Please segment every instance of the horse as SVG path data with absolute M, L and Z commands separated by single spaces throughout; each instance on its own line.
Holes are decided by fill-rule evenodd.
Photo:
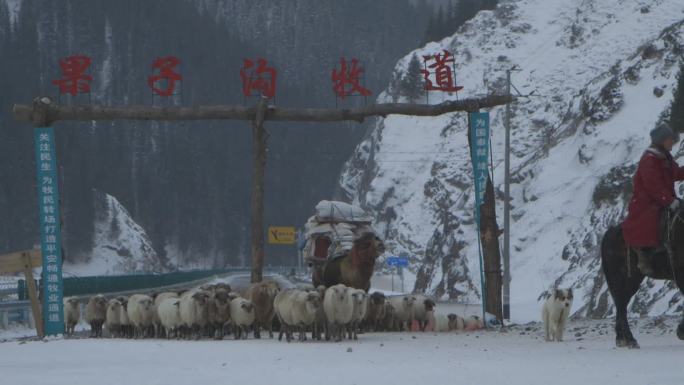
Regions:
M 601 257 L 602 267 L 608 287 L 616 308 L 616 318 L 615 322 L 616 342 L 617 347 L 640 348 L 631 331 L 627 319 L 627 306 L 631 299 L 635 295 L 646 275 L 637 268 L 638 257 L 636 251 L 630 249 L 625 242 L 621 225 L 610 227 L 605 233 L 601 245 Z M 673 214 L 665 214 L 663 219 L 666 223 L 663 227 L 663 243 L 667 252 L 667 256 L 652 258 L 651 262 L 653 271 L 648 277 L 659 280 L 674 280 L 680 290 L 684 295 L 684 214 L 678 212 Z M 676 332 L 678 338 L 684 341 L 684 316 L 678 326 Z

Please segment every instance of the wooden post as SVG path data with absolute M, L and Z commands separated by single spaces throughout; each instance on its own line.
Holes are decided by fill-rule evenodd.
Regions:
M 32 310 L 33 317 L 38 337 L 42 339 L 44 335 L 43 321 L 40 303 L 38 299 L 37 291 L 32 271 L 33 267 L 30 252 L 22 252 L 21 254 L 25 278 Z
M 45 334 L 40 303 L 38 296 L 36 287 L 32 272 L 33 268 L 42 266 L 42 255 L 41 250 L 27 250 L 0 255 L 0 274 L 5 273 L 13 273 L 23 271 L 25 276 L 32 312 L 37 334 L 39 338 L 43 338 Z
M 252 123 L 253 141 L 253 176 L 251 198 L 251 257 L 252 261 L 251 274 L 251 283 L 261 282 L 263 277 L 264 242 L 263 227 L 263 207 L 264 181 L 266 158 L 266 133 L 264 127 L 264 121 L 266 116 L 268 99 L 262 96 L 257 106 L 255 117 Z

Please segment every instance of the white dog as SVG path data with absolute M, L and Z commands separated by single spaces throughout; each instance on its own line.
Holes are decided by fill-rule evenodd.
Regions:
M 573 296 L 572 289 L 555 289 L 553 295 L 546 300 L 543 306 L 542 313 L 542 319 L 544 323 L 545 335 L 546 341 L 557 341 L 559 342 L 563 340 L 563 334 L 566 322 L 572 308 Z

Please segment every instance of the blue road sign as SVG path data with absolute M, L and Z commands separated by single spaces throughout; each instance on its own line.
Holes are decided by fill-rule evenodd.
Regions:
M 388 266 L 407 267 L 408 265 L 408 258 L 404 257 L 399 257 L 393 256 L 387 258 L 387 264 Z
M 36 149 L 37 188 L 38 187 L 41 245 L 43 263 L 42 274 L 43 298 L 43 317 L 45 334 L 50 336 L 64 333 L 63 303 L 62 264 L 59 196 L 56 166 L 56 156 L 54 138 L 54 131 L 52 127 L 40 127 L 34 129 L 34 138 Z

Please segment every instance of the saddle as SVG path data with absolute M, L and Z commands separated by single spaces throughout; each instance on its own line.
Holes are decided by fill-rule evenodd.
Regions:
M 633 266 L 632 258 L 627 258 L 628 270 L 629 276 L 636 269 L 641 271 L 646 276 L 657 279 L 671 279 L 672 269 L 670 261 L 672 261 L 670 241 L 671 237 L 670 228 L 672 217 L 671 213 L 666 209 L 661 212 L 659 223 L 659 231 L 661 244 L 653 249 L 647 250 L 635 248 L 629 248 L 639 257 L 637 266 Z

